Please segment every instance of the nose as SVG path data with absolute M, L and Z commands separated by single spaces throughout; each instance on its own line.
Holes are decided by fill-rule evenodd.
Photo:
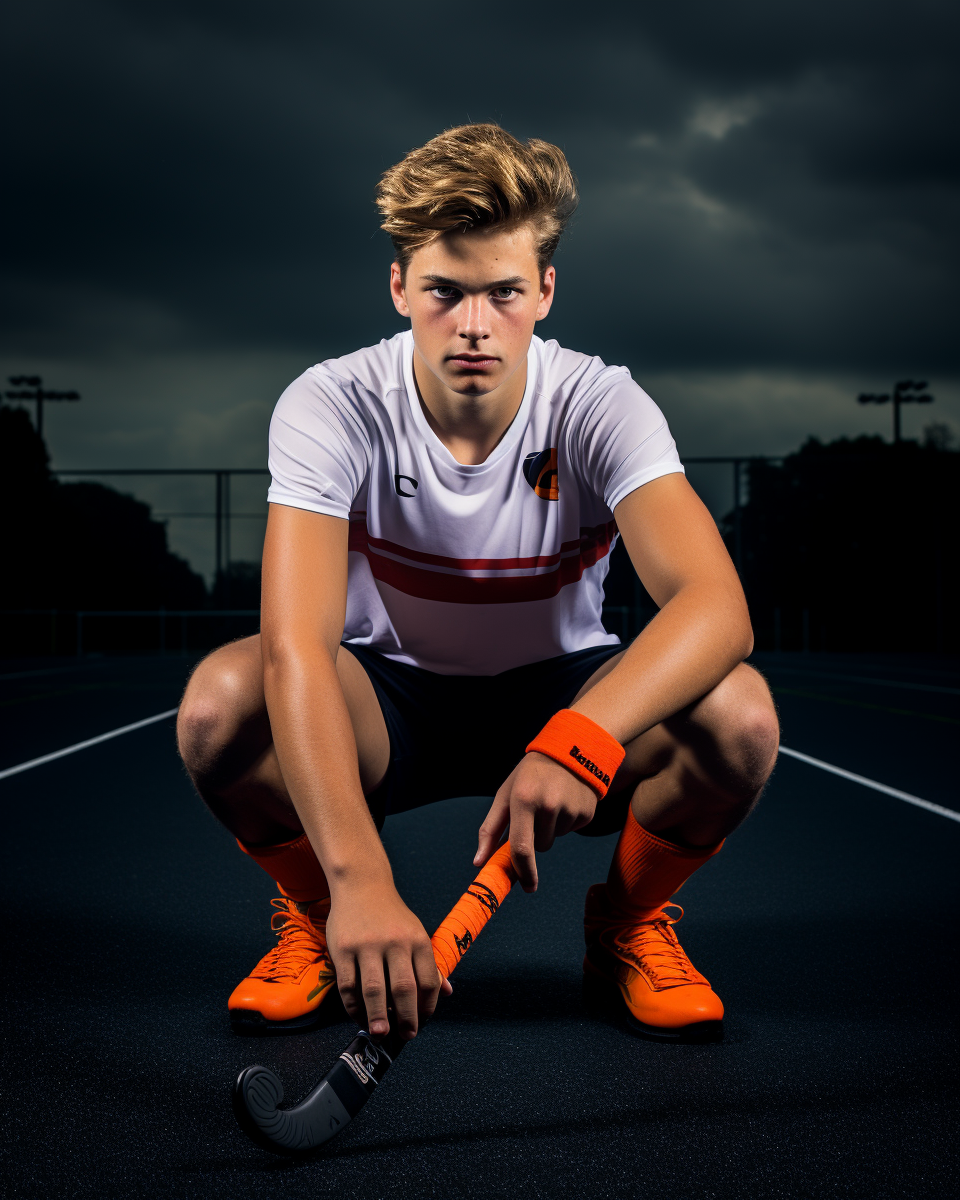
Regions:
M 459 312 L 458 335 L 462 338 L 474 343 L 489 337 L 489 332 L 485 315 L 485 295 L 474 295 L 466 294 L 459 306 Z

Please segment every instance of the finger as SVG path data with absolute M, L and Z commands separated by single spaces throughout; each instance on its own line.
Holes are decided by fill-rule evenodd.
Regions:
M 538 878 L 534 847 L 534 819 L 532 810 L 523 804 L 515 803 L 511 808 L 510 837 L 511 859 L 523 891 L 531 893 L 537 890 Z
M 441 994 L 449 996 L 453 994 L 453 990 L 452 985 L 447 977 L 441 975 Z
M 380 956 L 374 953 L 370 953 L 359 959 L 360 985 L 367 1022 L 366 1027 L 372 1036 L 383 1036 L 389 1031 L 389 1022 L 387 1010 L 387 990 L 383 962 Z
M 428 945 L 419 949 L 414 956 L 414 965 L 418 986 L 418 1010 L 421 1020 L 427 1020 L 435 1010 L 444 979 L 437 967 L 431 947 Z
M 473 862 L 475 866 L 482 866 L 493 853 L 499 845 L 510 818 L 509 793 L 505 785 L 499 790 L 487 815 L 479 830 L 478 849 Z
M 392 1001 L 395 1027 L 402 1037 L 409 1040 L 416 1036 L 418 1029 L 418 985 L 409 952 L 397 949 L 389 952 L 387 961 L 389 994 Z M 433 973 L 437 974 L 435 965 Z
M 558 819 L 560 814 L 557 806 L 544 804 L 538 810 L 535 817 L 535 826 L 534 847 L 537 852 L 547 852 L 552 846 L 555 839 Z
M 335 956 L 331 955 L 334 963 L 338 988 L 345 1009 L 348 1015 L 359 1023 L 362 1023 L 362 1008 L 359 990 L 359 974 L 355 959 L 351 956 L 343 958 L 339 955 Z

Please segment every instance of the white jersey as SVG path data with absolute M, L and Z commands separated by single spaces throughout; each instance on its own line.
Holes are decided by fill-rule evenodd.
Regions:
M 619 642 L 601 626 L 602 587 L 617 534 L 613 510 L 631 491 L 660 476 L 683 470 L 663 414 L 624 369 L 533 337 L 528 354 L 526 387 L 517 416 L 488 458 L 480 465 L 459 464 L 431 429 L 422 410 L 413 376 L 413 338 L 409 330 L 377 345 L 310 368 L 281 394 L 270 426 L 270 502 L 343 518 L 350 521 L 348 593 L 344 641 L 372 647 L 392 659 L 443 674 L 487 675 L 573 651 Z

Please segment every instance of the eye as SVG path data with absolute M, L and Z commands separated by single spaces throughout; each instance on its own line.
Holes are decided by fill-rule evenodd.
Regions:
M 430 294 L 440 300 L 451 300 L 459 298 L 460 294 L 457 288 L 447 285 L 439 285 L 429 290 Z
M 494 290 L 493 295 L 496 300 L 509 300 L 519 294 L 516 288 L 505 286 Z

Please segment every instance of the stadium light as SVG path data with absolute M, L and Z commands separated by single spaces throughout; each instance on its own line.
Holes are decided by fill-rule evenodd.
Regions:
M 935 398 L 924 390 L 928 387 L 927 381 L 900 380 L 896 383 L 892 395 L 888 393 L 880 394 L 861 393 L 858 397 L 859 404 L 884 404 L 893 401 L 893 425 L 894 443 L 901 442 L 901 425 L 900 406 L 905 403 L 932 403 Z
M 58 392 L 43 389 L 41 376 L 8 376 L 8 381 L 16 390 L 6 390 L 5 395 L 6 399 L 34 401 L 37 406 L 36 429 L 39 436 L 43 436 L 43 405 L 45 401 L 77 401 L 82 398 L 77 391 Z

